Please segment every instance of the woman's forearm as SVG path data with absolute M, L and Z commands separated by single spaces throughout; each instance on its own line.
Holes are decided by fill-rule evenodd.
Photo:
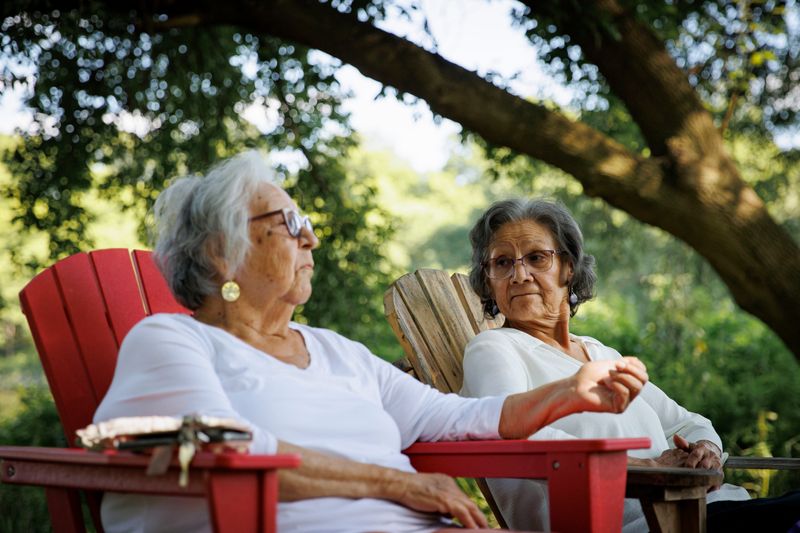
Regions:
M 301 455 L 302 461 L 298 469 L 279 469 L 279 501 L 293 501 L 321 497 L 363 498 L 368 497 L 392 500 L 397 500 L 402 488 L 405 472 L 375 465 L 362 463 L 314 451 L 281 441 L 278 446 L 278 453 L 288 453 Z
M 575 411 L 571 407 L 575 392 L 575 387 L 570 377 L 543 385 L 531 391 L 509 395 L 506 399 L 502 409 L 498 431 L 501 437 L 508 439 L 525 438 L 547 425 Z
M 297 469 L 279 469 L 279 500 L 287 502 L 320 497 L 363 498 L 385 499 L 422 512 L 439 514 L 456 518 L 467 528 L 479 528 L 487 526 L 485 517 L 475 503 L 460 490 L 453 479 L 443 474 L 433 473 L 415 473 L 353 461 L 325 454 L 279 441 L 278 452 L 299 454 L 303 460 Z
M 626 357 L 620 360 L 588 362 L 582 365 L 576 374 L 567 378 L 549 383 L 531 391 L 511 395 L 507 397 L 503 406 L 498 430 L 502 438 L 526 438 L 543 427 L 569 414 L 586 411 L 619 413 L 625 410 L 630 403 L 641 391 L 648 379 L 645 367 L 637 358 Z

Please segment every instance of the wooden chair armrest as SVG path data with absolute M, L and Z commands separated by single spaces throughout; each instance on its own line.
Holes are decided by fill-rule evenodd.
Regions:
M 0 447 L 0 480 L 4 483 L 47 487 L 48 497 L 67 498 L 70 490 L 102 491 L 171 496 L 205 497 L 208 502 L 212 523 L 216 531 L 274 531 L 278 493 L 277 468 L 295 468 L 301 463 L 298 455 L 253 455 L 234 453 L 198 453 L 191 463 L 187 487 L 180 487 L 178 483 L 179 468 L 175 460 L 165 475 L 149 476 L 145 473 L 150 456 L 125 452 L 91 452 L 80 449 L 12 447 Z
M 800 470 L 800 458 L 786 457 L 751 457 L 729 456 L 723 466 L 724 468 L 745 469 L 759 469 L 782 470 Z
M 627 478 L 626 497 L 632 498 L 659 499 L 683 499 L 705 497 L 708 487 L 722 483 L 724 475 L 718 470 L 669 467 L 649 467 L 629 466 L 627 470 Z

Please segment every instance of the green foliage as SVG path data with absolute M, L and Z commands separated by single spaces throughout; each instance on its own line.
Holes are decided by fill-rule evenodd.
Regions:
M 673 2 L 624 0 L 620 3 L 664 41 L 668 50 L 711 111 L 721 119 L 738 107 L 744 108 L 732 127 L 764 132 L 797 125 L 797 106 L 792 104 L 793 81 L 800 75 L 800 34 L 790 20 L 797 15 L 797 5 L 779 0 L 747 2 L 677 0 Z M 607 109 L 614 98 L 597 68 L 589 62 L 575 40 L 577 34 L 596 42 L 618 40 L 621 36 L 616 21 L 591 5 L 580 2 L 539 1 L 512 8 L 512 17 L 538 50 L 545 68 L 558 79 L 568 83 L 577 95 L 572 105 L 583 110 Z M 747 116 L 751 109 L 761 110 L 757 117 Z M 568 26 L 573 35 L 564 34 Z
M 62 428 L 49 392 L 46 387 L 32 387 L 21 390 L 21 409 L 14 418 L 0 422 L 0 442 L 4 445 L 55 446 L 62 447 L 66 446 Z M 43 488 L 5 485 L 0 485 L 0 509 L 4 509 L 0 516 L 0 531 L 9 533 L 22 531 L 39 532 L 47 532 L 51 530 Z
M 14 216 L 12 221 L 20 235 L 36 235 L 47 241 L 48 261 L 96 246 L 89 228 L 98 213 L 90 207 L 96 198 L 112 199 L 141 222 L 153 199 L 172 177 L 189 172 L 203 172 L 213 162 L 249 147 L 270 150 L 278 174 L 287 179 L 287 189 L 311 215 L 323 245 L 315 255 L 318 268 L 314 299 L 298 312 L 297 319 L 333 329 L 359 340 L 376 339 L 378 347 L 387 347 L 392 334 L 381 318 L 382 292 L 389 279 L 380 244 L 391 235 L 391 220 L 375 205 L 373 184 L 349 180 L 340 162 L 356 143 L 339 104 L 340 96 L 332 63 L 302 48 L 276 39 L 241 33 L 230 27 L 195 27 L 145 32 L 131 16 L 106 11 L 104 3 L 88 2 L 82 10 L 61 11 L 44 9 L 39 13 L 22 13 L 3 22 L 4 78 L 28 83 L 33 93 L 28 103 L 34 110 L 34 125 L 4 158 L 13 178 L 3 188 Z M 6 247 L 12 260 L 30 272 L 43 264 L 41 255 L 22 255 L 15 246 Z M 262 133 L 243 117 L 247 112 L 265 115 Z

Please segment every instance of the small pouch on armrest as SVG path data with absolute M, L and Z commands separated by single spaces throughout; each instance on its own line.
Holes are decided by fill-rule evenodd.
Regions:
M 108 421 L 90 425 L 83 429 L 77 431 L 79 445 L 90 450 L 100 451 L 109 449 L 151 452 L 152 456 L 147 471 L 147 475 L 157 475 L 165 473 L 172 459 L 173 451 L 178 447 L 178 457 L 181 468 L 179 483 L 184 488 L 188 483 L 188 466 L 197 450 L 217 452 L 222 451 L 231 451 L 246 452 L 252 439 L 252 433 L 248 426 L 236 420 L 196 415 L 190 415 L 182 418 L 159 416 L 131 417 L 116 418 Z

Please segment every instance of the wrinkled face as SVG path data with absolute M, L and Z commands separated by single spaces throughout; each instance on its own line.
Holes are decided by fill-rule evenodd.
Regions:
M 304 227 L 298 238 L 291 237 L 282 213 L 278 212 L 272 215 L 249 221 L 249 229 L 252 246 L 245 262 L 234 277 L 241 287 L 242 294 L 252 298 L 269 300 L 277 299 L 292 305 L 301 305 L 309 299 L 312 289 L 311 282 L 314 264 L 312 252 L 320 243 L 312 231 Z M 284 208 L 297 210 L 297 207 L 287 193 L 277 186 L 265 183 L 260 185 L 250 204 L 250 218 Z
M 571 265 L 560 254 L 556 253 L 549 269 L 539 272 L 525 266 L 520 260 L 515 263 L 510 277 L 502 279 L 489 279 L 489 285 L 500 312 L 504 314 L 510 325 L 525 323 L 539 323 L 546 325 L 569 316 L 568 293 L 568 283 L 572 274 Z M 497 230 L 489 249 L 490 260 L 501 258 L 501 261 L 512 260 L 528 255 L 537 250 L 560 250 L 548 228 L 531 220 L 507 222 Z

